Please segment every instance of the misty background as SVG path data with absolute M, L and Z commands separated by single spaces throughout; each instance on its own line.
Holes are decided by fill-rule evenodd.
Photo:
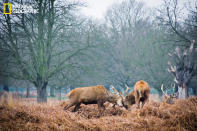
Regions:
M 47 97 L 57 97 L 61 100 L 66 98 L 66 94 L 73 88 L 86 86 L 103 85 L 110 91 L 110 85 L 114 85 L 118 90 L 123 92 L 126 89 L 125 84 L 132 88 L 137 80 L 144 80 L 148 82 L 151 88 L 151 93 L 162 95 L 161 86 L 163 84 L 167 92 L 171 93 L 174 82 L 174 76 L 167 70 L 169 66 L 167 61 L 176 62 L 168 53 L 173 53 L 178 46 L 181 50 L 188 49 L 192 40 L 197 41 L 197 4 L 195 0 L 164 0 L 158 1 L 154 0 L 150 1 L 140 0 L 123 0 L 119 1 L 111 0 L 99 0 L 75 1 L 51 0 L 42 2 L 31 0 L 24 0 L 23 3 L 34 5 L 39 9 L 39 14 L 20 14 L 2 15 L 2 8 L 0 18 L 0 62 L 0 89 L 12 92 L 16 92 L 22 97 L 37 97 L 38 102 L 47 101 Z M 197 74 L 195 71 L 187 83 L 189 95 L 197 95 Z M 4 0 L 1 4 L 8 2 L 13 3 L 21 3 L 21 1 L 8 1 Z M 194 65 L 196 65 L 197 58 L 195 53 Z

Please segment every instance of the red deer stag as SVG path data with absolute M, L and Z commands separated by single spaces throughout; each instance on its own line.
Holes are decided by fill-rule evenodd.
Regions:
M 131 94 L 134 92 L 132 92 L 128 94 L 128 92 L 130 88 L 126 85 L 125 86 L 126 88 L 123 94 L 117 91 L 114 87 L 115 86 L 111 86 L 111 88 L 117 95 L 121 97 L 123 101 L 122 102 L 123 106 L 127 109 L 128 109 L 128 106 L 134 104 L 135 104 L 135 99 L 134 95 Z M 113 106 L 114 108 L 116 104 L 114 104 Z
M 178 94 L 176 93 L 174 93 L 175 89 L 175 83 L 173 87 L 172 86 L 173 90 L 173 94 L 168 95 L 168 94 L 164 92 L 163 87 L 163 83 L 161 86 L 161 91 L 162 91 L 164 95 L 164 99 L 163 100 L 164 102 L 169 104 L 173 104 L 175 99 L 177 99 Z
M 143 80 L 139 80 L 141 81 L 137 81 L 134 87 L 134 90 L 127 95 L 123 101 L 123 104 L 126 109 L 128 109 L 128 106 L 130 106 L 134 104 L 137 104 L 137 108 L 138 108 L 142 108 L 147 101 L 148 101 L 150 93 L 150 88 L 148 84 L 148 83 Z M 140 107 L 140 103 L 141 103 L 141 107 Z
M 126 97 L 124 97 L 126 93 L 127 95 L 127 93 L 130 88 L 126 85 L 125 84 L 126 90 L 124 92 L 124 96 L 120 91 L 119 93 L 113 85 L 112 84 L 110 88 L 113 90 L 114 94 L 118 95 L 117 96 L 117 101 L 115 104 L 114 102 L 112 106 L 114 109 L 116 105 L 120 105 L 119 106 L 121 105 L 121 108 L 123 105 L 124 107 L 123 102 L 125 98 Z
M 101 85 L 96 85 L 98 86 L 86 87 L 76 88 L 70 91 L 68 95 L 69 97 L 69 101 L 68 105 L 63 108 L 66 110 L 74 105 L 75 107 L 73 111 L 74 112 L 78 110 L 80 106 L 80 104 L 86 104 L 84 105 L 91 104 L 98 104 L 98 106 L 99 112 L 97 116 L 100 116 L 105 109 L 105 106 L 103 104 L 107 101 L 114 104 L 118 104 L 119 106 L 123 106 L 122 103 L 123 100 L 119 96 L 114 94 L 110 92 L 105 88 Z

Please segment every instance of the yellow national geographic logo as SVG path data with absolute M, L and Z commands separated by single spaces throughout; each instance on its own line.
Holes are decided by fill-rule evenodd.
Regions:
M 3 3 L 3 14 L 11 14 L 11 3 Z M 6 6 L 8 6 L 9 12 L 5 12 L 8 10 L 6 10 Z
M 22 14 L 30 13 L 34 14 L 38 13 L 38 9 L 33 5 L 31 4 L 25 5 L 27 4 L 23 4 L 11 3 L 13 4 L 9 3 L 3 3 L 3 14 L 12 14 L 10 13 L 15 14 L 19 14 L 24 13 Z

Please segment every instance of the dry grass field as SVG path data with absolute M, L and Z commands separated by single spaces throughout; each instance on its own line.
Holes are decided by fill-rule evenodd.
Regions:
M 1 103 L 0 106 L 0 131 L 6 131 L 10 130 L 15 131 L 19 130 L 22 131 L 42 130 L 67 131 L 84 131 L 82 130 L 96 131 L 146 131 L 144 130 L 151 131 L 197 131 L 197 97 L 192 97 L 187 100 L 178 100 L 172 105 L 160 102 L 156 102 L 152 100 L 145 105 L 143 109 L 136 109 L 134 105 L 130 111 L 117 107 L 114 109 L 110 107 L 108 103 L 105 104 L 106 108 L 102 117 L 98 118 L 96 116 L 98 112 L 97 105 L 81 105 L 81 108 L 76 112 L 71 112 L 73 107 L 66 111 L 63 110 L 63 107 L 67 104 L 64 101 L 60 102 L 56 100 L 48 100 L 48 104 L 37 104 L 34 99 L 27 99 L 15 100 L 10 99 L 7 104 Z

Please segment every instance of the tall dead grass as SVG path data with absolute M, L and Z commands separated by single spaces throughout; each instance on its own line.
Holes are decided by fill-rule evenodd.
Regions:
M 98 118 L 96 116 L 98 112 L 97 105 L 81 105 L 81 108 L 76 112 L 71 112 L 72 108 L 67 111 L 64 111 L 63 108 L 66 104 L 66 102 L 50 101 L 46 104 L 38 104 L 31 99 L 26 99 L 19 101 L 13 100 L 13 106 L 9 106 L 4 104 L 0 104 L 0 130 L 4 131 L 11 130 L 53 130 L 57 131 L 61 130 L 72 131 L 82 130 L 97 131 L 133 131 L 141 130 L 154 131 L 196 131 L 197 129 L 197 97 L 192 97 L 187 100 L 176 100 L 175 104 L 171 105 L 164 103 L 155 102 L 151 101 L 147 104 L 140 110 L 133 107 L 131 111 L 126 110 L 118 107 L 115 110 L 106 103 L 106 109 L 102 117 Z
M 11 93 L 5 91 L 1 91 L 0 94 L 0 103 L 1 105 L 5 105 L 11 107 L 15 106 L 13 104 L 13 98 Z

